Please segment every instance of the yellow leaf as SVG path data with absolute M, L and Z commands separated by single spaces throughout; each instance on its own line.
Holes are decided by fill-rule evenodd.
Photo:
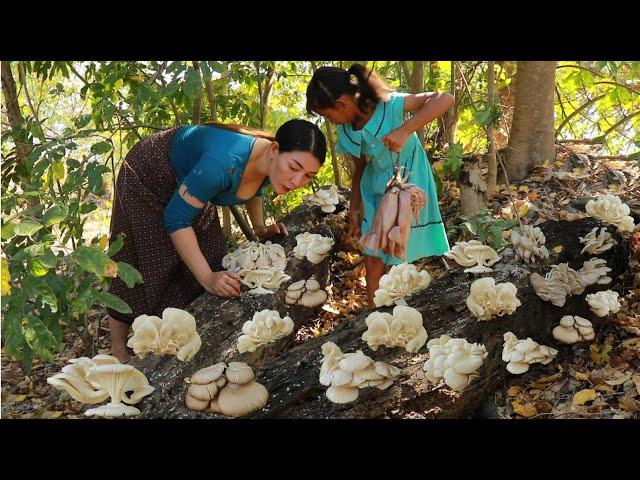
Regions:
M 588 375 L 582 372 L 577 371 L 573 374 L 576 379 L 583 380 L 588 380 Z
M 640 376 L 636 376 L 638 375 L 632 377 L 636 388 L 637 394 L 640 395 Z
M 53 419 L 61 417 L 63 412 L 59 411 L 55 411 L 54 413 L 53 411 L 52 417 Z
M 631 379 L 632 375 L 631 373 L 626 373 L 628 374 L 622 374 L 611 380 L 606 380 L 605 383 L 606 383 L 613 386 L 620 385 Z
M 11 292 L 10 279 L 10 274 L 7 261 L 4 257 L 1 260 L 1 295 L 4 296 Z
M 441 161 L 437 161 L 432 164 L 432 168 L 437 172 L 440 172 L 443 168 L 443 164 Z
M 116 262 L 110 262 L 110 263 L 106 265 L 104 270 L 105 272 L 104 276 L 114 278 L 117 276 L 118 269 L 118 266 Z
M 564 248 L 563 245 L 559 245 L 553 248 L 553 252 L 558 253 L 560 253 L 563 249 Z
M 513 401 L 512 404 L 515 413 L 522 416 L 526 418 L 531 418 L 537 414 L 537 410 L 534 404 L 529 402 L 522 405 L 519 401 Z
M 572 401 L 572 405 L 583 405 L 587 402 L 592 401 L 596 398 L 597 395 L 594 389 L 584 389 L 574 394 Z
M 98 245 L 99 249 L 104 250 L 107 248 L 109 239 L 107 235 L 105 234 L 100 238 L 99 243 Z
M 526 216 L 529 210 L 529 209 L 528 205 L 525 204 L 521 206 L 518 212 L 519 217 L 523 218 L 524 217 Z
M 508 396 L 512 397 L 522 390 L 522 387 L 520 386 L 513 386 L 509 388 L 507 392 Z
M 528 186 L 524 185 L 520 186 L 518 189 L 519 193 L 520 192 L 528 193 L 529 191 L 529 190 Z

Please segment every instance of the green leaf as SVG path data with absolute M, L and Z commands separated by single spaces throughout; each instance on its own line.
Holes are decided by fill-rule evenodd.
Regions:
M 43 265 L 37 257 L 29 257 L 28 260 L 27 267 L 29 274 L 35 277 L 42 277 L 48 273 L 49 269 Z
M 43 226 L 42 224 L 36 221 L 28 219 L 20 221 L 20 224 L 16 225 L 14 231 L 16 235 L 21 236 L 29 236 L 41 229 Z
M 12 238 L 15 234 L 15 230 L 16 224 L 12 223 L 8 223 L 10 224 L 4 224 L 1 229 L 0 234 L 0 238 L 3 240 L 8 240 Z
M 91 152 L 95 154 L 103 154 L 109 152 L 112 148 L 112 146 L 110 142 L 103 141 L 95 144 L 91 146 Z
M 81 246 L 71 255 L 77 264 L 87 271 L 95 274 L 100 277 L 109 276 L 115 276 L 114 271 L 117 272 L 117 264 L 112 260 L 102 251 L 94 247 Z
M 38 282 L 37 287 L 38 292 L 42 298 L 42 302 L 50 306 L 53 313 L 57 312 L 58 306 L 57 298 L 52 288 L 44 281 Z
M 118 312 L 127 314 L 132 312 L 132 311 L 128 304 L 116 296 L 110 293 L 106 292 L 98 292 L 97 299 L 100 303 L 102 305 Z
M 82 315 L 84 313 L 92 307 L 96 300 L 95 290 L 89 286 L 89 287 L 79 292 L 75 300 L 73 308 L 74 312 L 78 315 Z
M 45 251 L 45 244 L 41 242 L 39 242 L 24 248 L 24 251 L 28 253 L 30 257 L 31 256 L 35 256 L 34 257 L 42 255 L 44 255 Z
M 192 69 L 187 71 L 185 81 L 183 86 L 183 90 L 185 94 L 188 98 L 193 99 L 197 97 L 201 93 L 202 89 L 202 84 L 201 77 L 199 72 Z
M 27 343 L 36 356 L 49 362 L 53 362 L 53 356 L 52 352 L 58 347 L 55 336 L 50 332 L 42 321 L 36 317 L 29 316 L 28 326 L 24 330 L 24 337 Z
M 107 252 L 107 256 L 111 257 L 117 253 L 119 251 L 120 251 L 124 244 L 124 233 L 119 233 L 119 234 L 115 241 L 111 243 Z
M 64 162 L 60 161 L 53 161 L 51 165 L 53 175 L 54 179 L 60 180 L 64 179 L 65 175 L 65 166 Z
M 67 218 L 68 213 L 68 207 L 65 205 L 55 205 L 46 212 L 41 219 L 45 227 L 48 227 L 59 223 Z
M 43 266 L 49 268 L 53 268 L 57 267 L 58 259 L 54 253 L 50 250 L 46 250 L 44 254 L 39 257 L 38 258 L 38 259 Z
M 92 118 L 91 114 L 84 114 L 80 116 L 75 120 L 74 125 L 79 129 L 83 128 L 89 124 Z
M 123 280 L 126 285 L 130 288 L 134 287 L 135 284 L 139 284 L 143 283 L 142 276 L 139 271 L 132 266 L 124 262 L 118 262 L 118 276 Z

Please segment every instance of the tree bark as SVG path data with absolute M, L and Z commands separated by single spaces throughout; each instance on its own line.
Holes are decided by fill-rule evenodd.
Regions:
M 7 111 L 8 120 L 12 129 L 19 128 L 20 132 L 19 137 L 15 139 L 16 145 L 16 162 L 18 165 L 26 163 L 27 158 L 33 147 L 28 140 L 28 135 L 24 127 L 17 93 L 16 84 L 11 69 L 11 62 L 7 61 L 0 62 L 1 68 L 2 89 Z
M 292 335 L 248 354 L 239 355 L 235 347 L 243 325 L 255 312 L 265 308 L 276 309 L 282 315 L 288 314 L 298 326 L 315 318 L 317 311 L 287 305 L 283 302 L 284 286 L 273 295 L 256 296 L 243 293 L 234 299 L 222 300 L 205 292 L 186 309 L 195 316 L 203 347 L 189 363 L 180 362 L 174 357 L 147 356 L 143 361 L 136 357 L 129 363 L 141 370 L 156 390 L 137 405 L 143 414 L 138 418 L 201 418 L 220 419 L 226 417 L 187 410 L 183 403 L 188 385 L 183 381 L 197 370 L 221 361 L 247 361 L 255 371 L 257 381 L 265 385 L 270 394 L 268 406 L 249 416 L 255 418 L 457 418 L 472 416 L 482 402 L 493 394 L 510 377 L 501 358 L 504 332 L 511 331 L 519 338 L 531 337 L 536 341 L 560 350 L 556 360 L 548 365 L 534 364 L 528 373 L 522 376 L 523 381 L 551 372 L 571 355 L 571 350 L 552 339 L 551 331 L 563 314 L 580 315 L 592 321 L 597 329 L 604 321 L 589 311 L 584 295 L 616 285 L 592 285 L 581 295 L 570 297 L 562 308 L 541 300 L 530 286 L 529 277 L 532 272 L 547 273 L 550 264 L 568 262 L 572 268 L 580 268 L 587 258 L 579 254 L 582 247 L 578 239 L 599 224 L 590 218 L 573 222 L 546 222 L 540 226 L 546 236 L 549 249 L 561 244 L 565 247 L 543 264 L 528 265 L 515 260 L 512 247 L 505 249 L 491 276 L 498 282 L 513 282 L 518 289 L 517 297 L 523 304 L 512 314 L 479 323 L 467 309 L 465 302 L 472 282 L 480 277 L 457 269 L 432 282 L 429 288 L 406 299 L 408 304 L 422 313 L 430 340 L 445 334 L 484 344 L 488 353 L 477 379 L 464 392 L 452 392 L 447 386 L 429 384 L 424 377 L 422 367 L 428 356 L 426 345 L 413 355 L 400 348 L 381 347 L 374 353 L 361 338 L 365 330 L 366 312 L 340 324 L 332 333 L 316 338 L 296 342 Z M 362 389 L 356 402 L 340 405 L 330 403 L 325 396 L 326 388 L 319 384 L 319 371 L 322 359 L 321 346 L 328 341 L 334 342 L 346 353 L 360 349 L 373 359 L 390 363 L 402 369 L 401 375 L 389 389 L 382 391 L 372 388 Z M 296 234 L 308 231 L 338 238 L 344 230 L 345 204 L 334 214 L 322 216 L 318 207 L 303 205 L 286 217 L 291 235 L 282 241 L 290 259 L 286 271 L 294 281 L 314 275 L 325 286 L 331 264 L 339 260 L 335 246 L 330 257 L 315 265 L 290 257 Z M 619 244 L 601 256 L 613 270 L 609 275 L 615 279 L 626 267 L 629 252 L 625 244 Z M 621 237 L 614 231 L 613 235 L 620 243 Z M 391 306 L 378 310 L 391 312 Z
M 515 81 L 515 92 L 516 98 L 510 135 L 507 150 L 506 167 L 510 179 L 514 182 L 525 178 L 534 166 L 555 158 L 554 135 L 554 93 L 556 61 L 522 61 L 517 63 L 517 69 Z
M 488 162 L 487 185 L 486 196 L 487 200 L 491 199 L 495 193 L 497 178 L 497 164 L 495 142 L 493 122 L 487 126 L 487 133 L 488 149 L 487 158 Z M 489 109 L 493 109 L 495 102 L 495 61 L 488 61 L 488 68 L 487 107 Z

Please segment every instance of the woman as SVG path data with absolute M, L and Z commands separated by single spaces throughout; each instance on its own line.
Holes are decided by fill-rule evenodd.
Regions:
M 289 234 L 283 224 L 265 226 L 263 214 L 262 189 L 269 182 L 277 195 L 306 186 L 320 168 L 326 156 L 326 142 L 323 134 L 315 124 L 304 120 L 291 120 L 284 123 L 273 136 L 267 133 L 235 125 L 212 124 L 180 127 L 158 133 L 141 140 L 128 153 L 117 178 L 111 223 L 111 243 L 122 233 L 126 234 L 124 246 L 112 259 L 130 264 L 140 271 L 144 283 L 129 289 L 118 277 L 114 279 L 110 291 L 128 303 L 132 310 L 132 314 L 121 314 L 108 308 L 111 339 L 111 354 L 125 362 L 131 357 L 126 345 L 130 325 L 136 317 L 143 314 L 159 316 L 166 307 L 184 308 L 204 290 L 220 297 L 238 296 L 240 287 L 238 274 L 222 269 L 221 261 L 226 252 L 226 241 L 222 233 L 215 206 L 245 204 L 254 230 L 259 239 L 265 239 L 277 234 Z

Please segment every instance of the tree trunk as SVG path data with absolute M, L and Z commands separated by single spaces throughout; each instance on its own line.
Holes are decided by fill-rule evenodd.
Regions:
M 410 87 L 410 91 L 415 94 L 420 93 L 424 91 L 424 62 L 420 61 L 414 61 L 411 74 Z M 421 144 L 424 144 L 424 138 L 425 132 L 424 128 L 420 128 L 417 132 Z
M 193 117 L 193 123 L 196 125 L 200 123 L 202 96 L 199 92 L 194 100 Z M 194 71 L 200 71 L 199 64 L 196 60 L 192 64 Z
M 453 60 L 451 63 L 451 79 L 450 92 L 454 97 L 454 102 L 446 114 L 445 135 L 445 142 L 450 146 L 455 143 L 455 133 L 457 113 L 458 99 L 456 89 L 456 64 Z
M 517 63 L 517 69 L 515 81 L 515 92 L 516 98 L 510 135 L 507 150 L 506 166 L 509 177 L 512 182 L 524 179 L 534 166 L 555 158 L 554 135 L 554 92 L 556 61 L 522 61 Z
M 27 158 L 33 147 L 28 140 L 28 134 L 24 127 L 17 94 L 16 85 L 11 69 L 11 62 L 7 61 L 0 62 L 1 68 L 2 89 L 7 111 L 8 120 L 12 129 L 19 128 L 20 132 L 19 137 L 15 139 L 16 145 L 16 162 L 18 165 L 26 163 Z
M 264 409 L 252 414 L 252 418 L 459 418 L 473 415 L 481 403 L 492 395 L 510 377 L 501 358 L 504 332 L 511 331 L 520 338 L 532 337 L 535 341 L 558 349 L 559 353 L 555 361 L 548 365 L 534 364 L 522 381 L 552 372 L 572 354 L 570 348 L 560 345 L 552 338 L 551 331 L 563 314 L 579 315 L 592 320 L 597 329 L 604 321 L 589 311 L 583 295 L 599 290 L 614 288 L 616 284 L 591 286 L 581 295 L 570 297 L 563 309 L 541 300 L 530 287 L 529 278 L 531 272 L 546 273 L 552 263 L 568 262 L 572 268 L 580 268 L 586 258 L 579 254 L 582 247 L 578 239 L 600 223 L 589 218 L 573 222 L 546 222 L 540 226 L 546 236 L 549 249 L 562 243 L 565 249 L 543 264 L 524 264 L 514 259 L 514 251 L 510 247 L 501 252 L 502 259 L 492 267 L 496 282 L 513 282 L 518 290 L 517 297 L 522 303 L 514 313 L 480 323 L 466 308 L 465 302 L 472 282 L 480 277 L 457 269 L 434 281 L 428 289 L 405 300 L 421 312 L 430 340 L 445 334 L 483 343 L 488 353 L 477 379 L 463 392 L 452 392 L 446 386 L 429 384 L 424 377 L 422 367 L 428 356 L 426 344 L 417 354 L 410 354 L 403 349 L 382 347 L 373 353 L 361 338 L 365 330 L 366 312 L 340 324 L 332 333 L 316 338 L 296 342 L 294 334 L 250 353 L 239 355 L 235 347 L 243 325 L 257 311 L 268 308 L 290 316 L 298 326 L 317 317 L 317 310 L 288 306 L 283 302 L 284 286 L 273 295 L 256 296 L 243 293 L 238 297 L 223 301 L 205 292 L 187 308 L 195 317 L 203 347 L 187 364 L 169 356 L 161 357 L 151 355 L 142 360 L 135 358 L 129 363 L 141 370 L 156 390 L 136 406 L 142 411 L 141 418 L 225 418 L 219 415 L 188 411 L 183 404 L 188 385 L 183 381 L 197 370 L 221 361 L 247 361 L 254 370 L 256 377 L 269 391 L 269 403 Z M 334 342 L 346 353 L 360 349 L 373 359 L 391 363 L 402 369 L 401 375 L 389 389 L 382 391 L 372 388 L 363 389 L 355 402 L 339 405 L 330 403 L 325 396 L 326 388 L 319 384 L 319 371 L 322 357 L 321 346 L 328 341 Z M 321 216 L 319 208 L 303 204 L 286 217 L 291 234 L 282 241 L 290 259 L 286 271 L 295 281 L 315 274 L 321 284 L 326 285 L 331 262 L 341 261 L 335 246 L 332 255 L 315 265 L 291 257 L 296 234 L 308 231 L 338 238 L 344 228 L 346 205 L 342 204 L 336 214 Z M 601 256 L 612 270 L 610 276 L 615 279 L 626 267 L 628 253 L 626 245 L 619 244 Z M 392 311 L 389 306 L 380 311 Z M 620 242 L 622 237 L 612 234 Z
M 486 196 L 487 200 L 491 199 L 495 193 L 497 177 L 497 166 L 496 151 L 494 137 L 494 127 L 492 122 L 487 127 L 487 136 L 488 146 L 487 159 L 488 167 Z M 487 108 L 492 110 L 495 104 L 494 94 L 495 95 L 495 61 L 488 61 L 488 71 L 487 104 Z

